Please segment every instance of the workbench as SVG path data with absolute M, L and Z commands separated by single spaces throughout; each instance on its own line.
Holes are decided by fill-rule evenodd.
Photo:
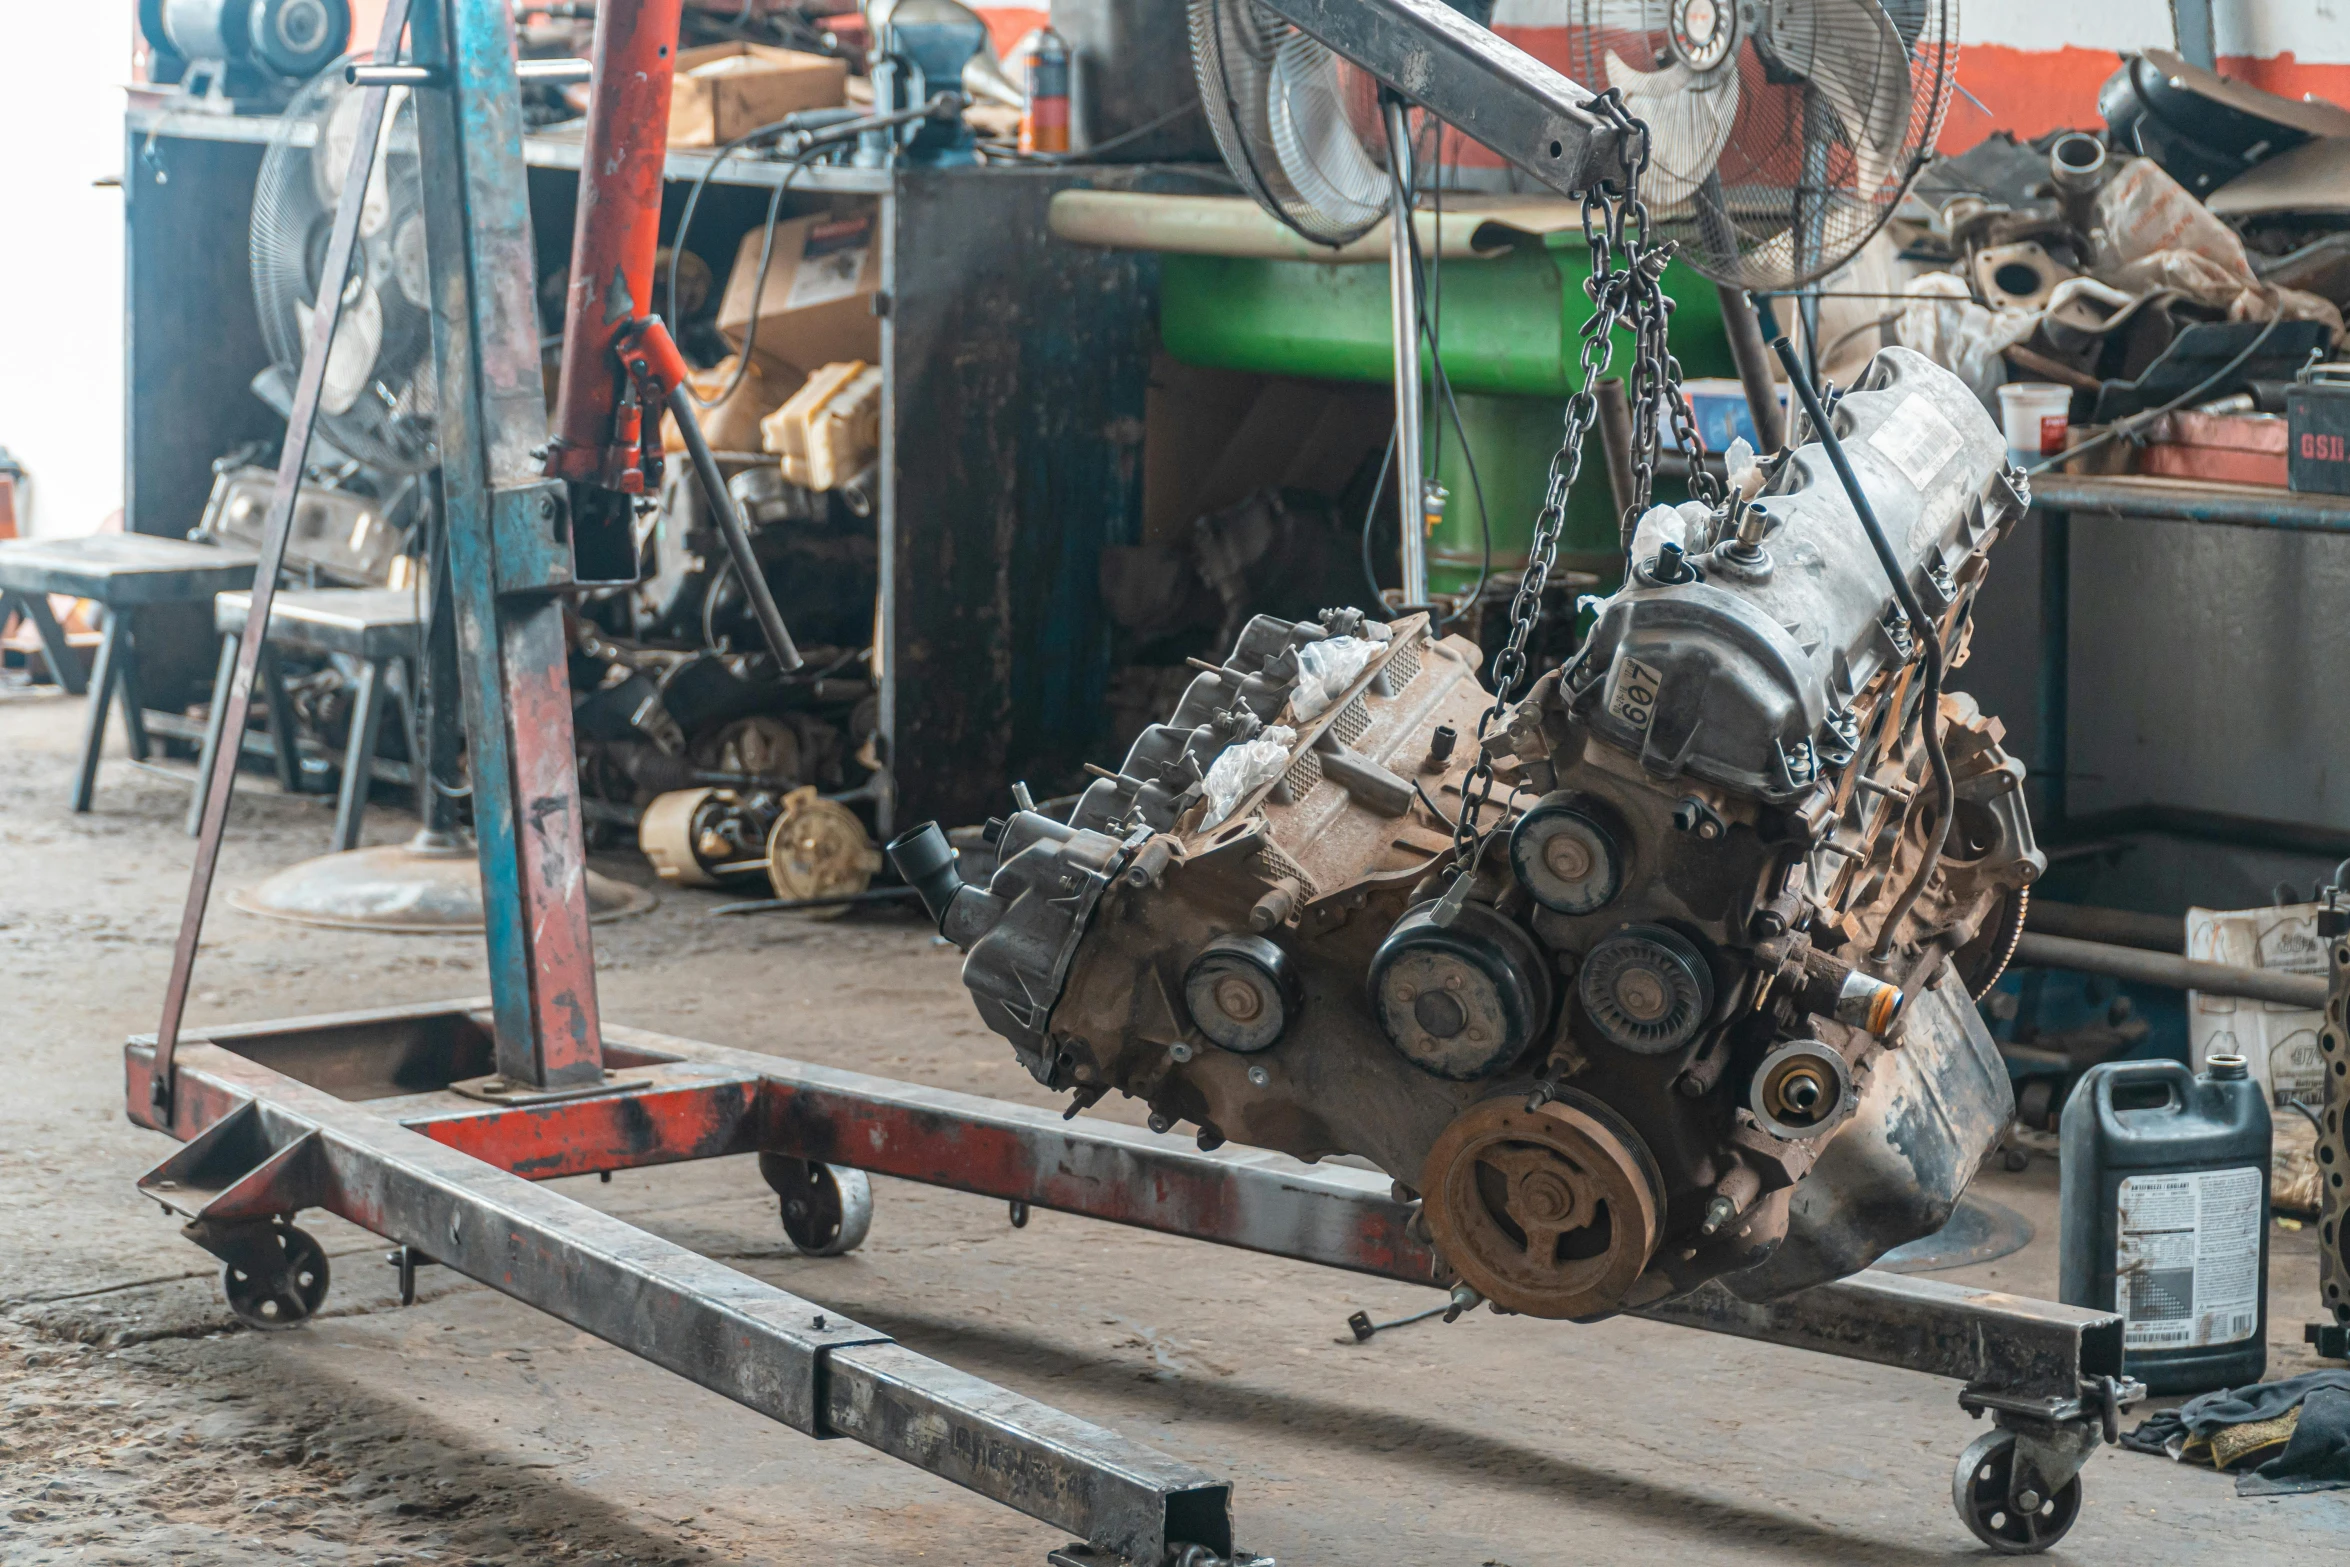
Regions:
M 2350 498 L 2140 476 L 2088 476 L 2050 472 L 2033 477 L 2034 513 L 1998 555 L 1976 615 L 1975 656 L 1959 683 L 2002 717 L 2032 773 L 2034 823 L 2045 841 L 2157 833 L 2279 854 L 2339 857 L 2350 852 L 2350 798 L 2333 740 L 2350 722 L 2350 705 L 2317 673 L 2350 656 L 2338 606 L 2350 595 Z

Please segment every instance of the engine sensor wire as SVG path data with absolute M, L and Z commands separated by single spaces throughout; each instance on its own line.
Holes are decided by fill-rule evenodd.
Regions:
M 1933 622 L 1927 618 L 1851 465 L 1819 395 L 1786 335 L 1777 336 L 1773 345 L 1816 437 L 1822 444 L 1889 581 L 1920 648 L 1924 671 L 1920 705 L 1920 724 L 1939 799 L 1935 824 L 1926 835 L 1926 850 L 1915 876 L 1885 918 L 1872 959 L 1880 962 L 1890 955 L 1900 926 L 1937 869 L 1953 815 L 1954 782 L 1941 731 L 1939 707 L 1944 670 L 1940 636 Z

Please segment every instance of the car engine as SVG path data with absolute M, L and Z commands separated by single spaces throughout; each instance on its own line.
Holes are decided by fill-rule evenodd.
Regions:
M 2044 868 L 2000 723 L 1951 691 L 1927 714 L 1921 640 L 1822 445 L 1810 442 L 1756 469 L 1718 510 L 1693 503 L 1642 518 L 1629 581 L 1602 602 L 1578 654 L 1504 707 L 1479 683 L 1480 648 L 1413 615 L 1384 624 L 1343 609 L 1300 624 L 1260 616 L 1111 773 L 1102 768 L 1064 822 L 1025 808 L 989 826 L 998 858 L 987 880 L 966 882 L 935 824 L 904 835 L 890 851 L 964 961 L 977 1008 L 1037 1080 L 1089 1106 L 1114 1089 L 1147 1102 L 1153 1125 L 1317 1159 L 1350 1155 L 1390 1174 L 1460 1299 L 1536 1316 L 1590 1319 L 1683 1294 L 1713 1279 L 1757 1301 L 1848 1274 L 1940 1226 L 2013 1113 L 2006 1073 L 1973 1005 L 2014 948 L 2028 886 Z M 1829 415 L 1905 581 L 1955 667 L 1990 550 L 2029 504 L 2000 433 L 1961 381 L 1914 352 L 1886 348 Z

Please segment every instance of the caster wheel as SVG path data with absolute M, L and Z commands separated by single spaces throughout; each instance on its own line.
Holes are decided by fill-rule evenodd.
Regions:
M 760 1155 L 761 1173 L 779 1196 L 782 1227 L 803 1255 L 822 1257 L 843 1255 L 864 1244 L 873 1218 L 870 1182 L 865 1172 L 772 1154 Z
M 306 1232 L 287 1224 L 271 1229 L 268 1238 L 282 1252 L 282 1261 L 266 1274 L 250 1273 L 229 1262 L 223 1264 L 222 1287 L 232 1313 L 248 1326 L 266 1332 L 293 1328 L 313 1316 L 322 1304 L 329 1288 L 329 1264 L 321 1245 Z
M 2028 1511 L 2010 1504 L 2009 1491 L 2016 1447 L 2015 1433 L 1995 1428 L 1975 1440 L 1960 1456 L 1953 1477 L 1952 1494 L 1954 1507 L 1971 1532 L 1990 1549 L 2000 1554 L 2035 1554 L 2049 1549 L 2068 1532 L 2079 1514 L 2082 1487 L 2077 1474 L 2052 1496 L 2034 1499 L 2038 1506 Z

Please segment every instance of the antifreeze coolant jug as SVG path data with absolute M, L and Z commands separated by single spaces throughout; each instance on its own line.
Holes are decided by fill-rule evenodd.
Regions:
M 2268 1187 L 2271 1121 L 2261 1086 L 2249 1076 L 2243 1057 L 2214 1054 L 2200 1077 L 2175 1060 L 2115 1062 L 2094 1067 L 2079 1080 L 2062 1113 L 2060 1298 L 2065 1304 L 2118 1311 L 2125 1317 L 2124 1368 L 2156 1394 L 2188 1393 L 2259 1382 L 2266 1371 Z

